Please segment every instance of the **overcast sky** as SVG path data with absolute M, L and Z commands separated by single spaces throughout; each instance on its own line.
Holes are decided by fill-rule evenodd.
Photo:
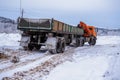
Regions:
M 89 25 L 92 25 L 97 27 L 114 28 L 120 28 L 120 0 L 21 0 L 22 2 L 22 7 L 24 10 L 24 17 L 37 18 L 54 18 L 58 20 L 62 21 L 69 24 L 76 25 L 81 21 L 83 21 Z M 15 19 L 20 16 L 20 0 L 0 0 L 0 16 L 6 17 L 10 18 Z

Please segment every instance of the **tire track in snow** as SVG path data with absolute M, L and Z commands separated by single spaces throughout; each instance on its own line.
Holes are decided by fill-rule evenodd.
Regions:
M 63 53 L 62 53 L 51 55 L 51 57 L 46 60 L 34 68 L 32 68 L 26 71 L 23 71 L 14 73 L 13 77 L 10 79 L 16 79 L 17 78 L 21 80 L 23 79 L 27 80 L 31 80 L 26 78 L 28 78 L 28 76 L 34 75 L 34 77 L 36 73 L 39 73 L 40 75 L 36 77 L 42 77 L 48 74 L 51 70 L 52 69 L 57 66 L 57 65 L 62 63 L 67 60 L 70 60 L 67 58 L 72 57 L 70 55 L 71 54 L 72 54 L 75 48 L 70 48 L 70 50 L 67 50 Z M 69 55 L 69 57 L 68 57 L 68 53 Z M 35 77 L 34 79 L 36 79 Z
M 13 79 L 17 78 L 21 78 L 19 79 L 21 80 L 23 78 L 24 79 L 28 77 L 30 75 L 36 76 L 34 75 L 38 73 L 41 74 L 35 77 L 42 77 L 49 74 L 50 71 L 58 65 L 64 62 L 65 61 L 71 61 L 72 56 L 74 52 L 74 49 L 77 49 L 74 47 L 68 47 L 68 49 L 63 53 L 56 54 L 52 55 L 53 56 L 49 59 L 48 59 L 44 62 L 43 62 L 34 68 L 30 69 L 26 71 L 20 71 L 22 72 L 19 71 L 14 73 L 13 78 L 12 76 Z M 9 68 L 3 70 L 2 72 L 10 70 L 14 69 L 13 70 L 29 64 L 30 63 L 32 63 L 36 61 L 41 59 L 41 57 L 39 58 L 38 58 L 31 60 L 27 62 L 12 66 Z M 87 47 L 85 46 L 86 47 L 81 47 L 81 51 L 82 50 L 89 48 L 87 45 Z M 42 56 L 42 59 L 43 59 L 47 56 L 45 55 L 46 56 Z M 49 57 L 50 56 L 49 54 L 47 55 Z M 31 77 L 35 79 L 37 78 Z M 27 80 L 29 80 L 28 78 Z M 22 75 L 22 78 L 21 77 Z
M 23 62 L 18 63 L 14 64 L 11 65 L 7 67 L 0 70 L 0 73 L 10 70 L 23 66 L 31 63 L 43 58 L 50 55 L 51 54 L 47 54 L 43 53 L 44 54 L 46 55 L 44 55 L 34 59 L 30 59 Z M 31 55 L 27 55 L 25 56 L 29 56 Z M 23 59 L 25 57 L 24 55 Z

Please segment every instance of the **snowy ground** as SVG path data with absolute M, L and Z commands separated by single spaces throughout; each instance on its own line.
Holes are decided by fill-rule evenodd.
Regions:
M 50 75 L 46 76 L 48 77 L 44 79 L 47 80 L 120 80 L 120 55 L 117 53 L 120 53 L 120 36 L 99 36 L 97 42 L 96 46 L 92 46 L 90 47 L 86 45 L 86 46 L 90 48 L 87 48 L 82 50 L 81 47 L 78 48 L 74 50 L 75 55 L 73 56 L 74 60 L 72 62 L 68 61 L 65 62 L 57 67 L 52 71 L 51 71 Z
M 12 77 L 12 79 L 18 78 L 24 80 L 120 80 L 119 76 L 120 76 L 120 52 L 120 36 L 98 36 L 97 43 L 95 46 L 89 46 L 86 43 L 84 47 L 72 48 L 68 47 L 69 50 L 62 54 L 51 55 L 46 52 L 36 51 L 32 51 L 34 52 L 19 50 L 20 46 L 18 41 L 20 40 L 21 36 L 18 34 L 8 34 L 2 33 L 4 34 L 0 34 L 0 51 L 4 51 L 4 53 L 10 55 L 8 56 L 14 55 L 18 55 L 20 58 L 20 62 L 15 64 L 14 64 L 10 62 L 10 58 L 3 60 L 2 58 L 0 61 L 0 70 L 0 80 L 4 77 Z
M 21 38 L 20 34 L 13 33 L 9 34 L 5 33 L 0 33 L 0 48 L 8 48 L 17 49 L 21 46 L 19 46 L 19 42 L 18 42 Z

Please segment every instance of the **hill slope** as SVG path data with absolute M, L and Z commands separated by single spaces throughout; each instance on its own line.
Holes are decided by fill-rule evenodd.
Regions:
M 17 29 L 17 23 L 15 21 L 8 18 L 0 17 L 0 33 L 14 33 L 18 32 Z

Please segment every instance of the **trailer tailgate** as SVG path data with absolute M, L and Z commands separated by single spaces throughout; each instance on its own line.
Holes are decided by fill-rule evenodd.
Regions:
M 23 29 L 27 30 L 25 29 L 34 30 L 51 30 L 51 19 L 37 19 L 23 18 L 18 18 L 18 27 L 17 25 L 18 29 L 25 30 Z

